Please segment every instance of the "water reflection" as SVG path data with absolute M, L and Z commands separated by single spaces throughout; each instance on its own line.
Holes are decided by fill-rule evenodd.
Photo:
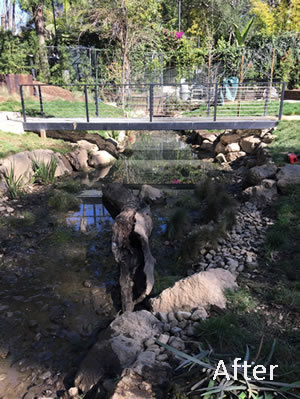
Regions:
M 86 232 L 94 230 L 101 232 L 105 229 L 110 227 L 113 223 L 113 219 L 102 203 L 89 203 L 85 202 L 80 205 L 80 210 L 77 212 L 69 212 L 66 221 L 68 226 L 73 228 L 75 231 Z

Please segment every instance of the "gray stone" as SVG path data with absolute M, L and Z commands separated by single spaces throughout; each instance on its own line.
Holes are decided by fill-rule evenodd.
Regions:
M 169 340 L 170 336 L 165 334 L 161 334 L 157 339 L 162 343 L 167 344 Z
M 241 139 L 240 144 L 241 147 L 244 152 L 248 153 L 248 154 L 253 152 L 260 143 L 261 141 L 260 139 L 254 136 L 248 136 L 250 137 L 245 137 Z
M 162 203 L 165 201 L 165 197 L 161 190 L 160 190 L 149 185 L 143 185 L 140 191 L 139 196 L 140 199 L 143 200 L 148 203 Z
M 245 156 L 246 154 L 245 152 L 241 151 L 237 152 L 230 152 L 226 154 L 226 158 L 227 162 L 232 162 L 240 158 Z
M 85 171 L 89 169 L 88 160 L 88 153 L 87 149 L 83 148 L 78 148 L 69 153 L 65 155 L 68 160 L 73 167 L 76 171 Z
M 166 354 L 161 354 L 155 358 L 159 361 L 167 361 L 168 359 L 168 355 Z
M 176 311 L 176 316 L 178 320 L 179 321 L 188 320 L 191 316 L 191 312 L 178 311 L 177 313 Z
M 205 309 L 203 308 L 199 308 L 193 312 L 191 316 L 191 320 L 196 321 L 202 319 L 200 320 L 205 320 L 208 316 L 208 315 Z
M 238 152 L 240 151 L 240 147 L 239 144 L 234 142 L 234 143 L 229 144 L 225 147 L 225 151 L 226 153 L 231 152 Z
M 287 192 L 286 191 L 290 185 L 293 185 L 300 184 L 300 165 L 294 165 L 290 164 L 280 168 L 279 172 L 276 174 L 277 184 L 278 188 L 283 192 Z
M 68 393 L 71 398 L 76 397 L 78 394 L 78 388 L 76 387 L 71 387 L 70 389 L 69 387 Z
M 89 155 L 89 157 L 88 164 L 93 167 L 98 168 L 103 168 L 112 164 L 117 160 L 111 155 L 111 154 L 104 150 L 99 150 L 101 151 L 92 151 Z
M 270 179 L 275 176 L 275 175 L 277 171 L 277 167 L 273 164 L 264 164 L 266 165 L 258 166 L 254 167 L 249 170 L 247 175 L 246 178 L 246 182 L 250 185 L 259 185 L 262 181 L 266 179 Z

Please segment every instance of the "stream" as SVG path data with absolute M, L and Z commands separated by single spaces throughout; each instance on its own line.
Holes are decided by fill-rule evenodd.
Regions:
M 168 276 L 174 262 L 174 250 L 165 237 L 167 221 L 171 211 L 171 205 L 190 193 L 191 186 L 212 168 L 211 164 L 199 160 L 175 132 L 142 132 L 132 137 L 129 148 L 112 167 L 76 176 L 84 189 L 79 196 L 81 201 L 80 209 L 63 214 L 47 209 L 49 194 L 46 189 L 16 201 L 19 212 L 9 220 L 10 225 L 2 226 L 2 237 L 0 280 L 0 399 L 30 399 L 46 397 L 51 398 L 67 397 L 64 392 L 71 386 L 76 369 L 101 328 L 107 326 L 119 310 L 118 273 L 111 250 L 111 229 L 113 219 L 102 204 L 101 191 L 102 184 L 108 182 L 122 182 L 137 191 L 142 184 L 153 184 L 168 193 L 167 206 L 154 206 L 152 210 L 154 226 L 151 241 L 151 249 L 159 267 L 159 272 Z M 33 220 L 26 221 L 30 213 Z

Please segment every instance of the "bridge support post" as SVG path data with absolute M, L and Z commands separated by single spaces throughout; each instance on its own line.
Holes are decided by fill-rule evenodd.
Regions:
M 215 86 L 215 91 L 214 106 L 214 119 L 212 120 L 216 121 L 217 114 L 217 110 L 218 94 L 218 83 L 216 83 Z
M 46 131 L 45 129 L 41 129 L 40 132 L 40 138 L 42 139 L 46 139 L 47 138 Z

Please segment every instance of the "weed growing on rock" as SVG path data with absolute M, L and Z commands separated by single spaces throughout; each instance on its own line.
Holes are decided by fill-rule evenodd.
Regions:
M 73 210 L 78 210 L 80 202 L 79 202 L 78 198 L 77 198 L 71 194 L 66 192 L 57 192 L 59 191 L 55 192 L 51 198 L 50 198 L 48 203 L 50 207 L 56 209 L 56 210 L 61 212 L 65 212 Z

